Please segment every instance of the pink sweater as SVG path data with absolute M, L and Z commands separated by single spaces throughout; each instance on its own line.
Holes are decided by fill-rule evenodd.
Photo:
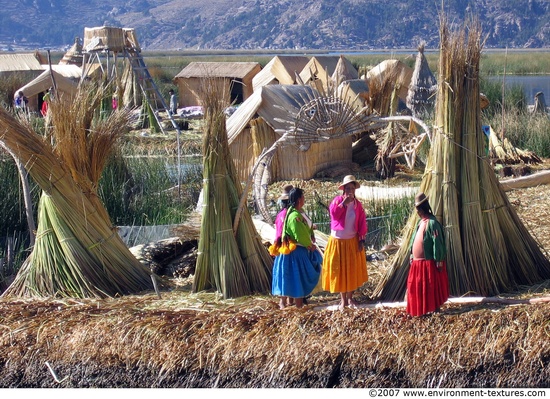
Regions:
M 342 205 L 344 198 L 341 194 L 334 198 L 329 207 L 329 209 L 331 220 L 331 229 L 336 231 L 345 229 L 346 207 Z M 368 230 L 366 219 L 366 214 L 362 205 L 361 202 L 356 199 L 354 201 L 354 207 L 356 216 L 355 221 L 355 228 L 360 240 L 364 239 Z

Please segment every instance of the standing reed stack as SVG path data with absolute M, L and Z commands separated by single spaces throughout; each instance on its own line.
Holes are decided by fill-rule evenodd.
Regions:
M 204 79 L 202 86 L 202 103 L 205 109 L 205 128 L 203 146 L 203 200 L 201 230 L 193 289 L 194 293 L 212 288 L 222 293 L 224 298 L 233 298 L 248 295 L 255 292 L 264 293 L 270 292 L 272 259 L 257 232 L 247 209 L 239 209 L 240 198 L 242 189 L 236 178 L 236 172 L 230 155 L 225 120 L 225 109 L 229 104 L 227 86 L 223 79 Z M 240 217 L 239 222 L 234 230 L 234 219 L 238 213 Z
M 451 32 L 446 20 L 442 17 L 440 31 L 441 41 L 435 131 L 425 172 L 420 189 L 428 195 L 435 215 L 444 226 L 447 249 L 447 265 L 451 294 L 455 296 L 468 295 L 496 295 L 521 285 L 533 284 L 550 278 L 550 263 L 543 253 L 540 247 L 527 230 L 512 207 L 487 158 L 486 144 L 480 118 L 479 67 L 482 45 L 480 24 L 474 21 L 457 32 Z M 402 300 L 405 294 L 408 271 L 409 243 L 418 219 L 413 211 L 403 233 L 403 244 L 396 255 L 389 271 L 375 291 L 375 295 L 385 299 Z
M 14 280 L 3 296 L 56 297 L 100 297 L 121 295 L 139 292 L 153 288 L 150 273 L 130 252 L 112 225 L 108 214 L 97 194 L 97 188 L 104 166 L 117 138 L 125 131 L 129 116 L 128 111 L 118 111 L 105 118 L 98 112 L 100 104 L 107 91 L 104 87 L 91 86 L 86 88 L 81 88 L 75 98 L 54 97 L 49 108 L 50 124 L 47 137 L 37 134 L 30 125 L 15 119 L 5 110 L 0 107 L 0 140 L 24 164 L 30 175 L 43 191 L 38 208 L 38 223 L 35 246 Z

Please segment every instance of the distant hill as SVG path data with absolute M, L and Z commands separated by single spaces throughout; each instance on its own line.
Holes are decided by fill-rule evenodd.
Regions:
M 415 48 L 423 40 L 428 47 L 438 47 L 439 1 L 411 0 L 319 0 L 315 1 L 293 0 L 138 0 L 129 1 L 78 0 L 0 0 L 1 13 L 0 34 L 0 50 L 46 48 L 59 49 L 71 45 L 76 37 L 83 37 L 84 27 L 111 26 L 134 28 L 144 50 L 203 49 L 332 49 Z M 450 22 L 462 24 L 463 20 L 474 14 L 479 19 L 487 36 L 486 47 L 531 48 L 550 47 L 550 2 L 546 0 L 444 0 L 445 14 Z

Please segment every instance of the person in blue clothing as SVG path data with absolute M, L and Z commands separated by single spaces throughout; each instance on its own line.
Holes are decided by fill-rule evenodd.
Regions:
M 20 109 L 23 110 L 27 108 L 28 100 L 28 98 L 24 95 L 23 91 L 18 91 L 14 97 L 14 104 L 16 109 Z
M 322 256 L 315 246 L 313 229 L 309 225 L 302 212 L 305 201 L 304 191 L 296 187 L 289 192 L 289 205 L 283 225 L 282 234 L 282 243 L 274 262 L 272 286 L 272 294 L 281 297 L 279 304 L 280 309 L 286 308 L 287 304 L 285 297 L 294 298 L 294 302 L 297 308 L 303 308 L 303 298 L 310 294 L 318 283 L 322 264 Z

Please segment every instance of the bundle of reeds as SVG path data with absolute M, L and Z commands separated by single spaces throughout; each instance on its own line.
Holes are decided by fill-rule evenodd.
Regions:
M 23 264 L 15 280 L 3 295 L 33 296 L 101 297 L 134 293 L 153 288 L 149 271 L 136 260 L 119 236 L 97 194 L 97 185 L 107 158 L 116 140 L 124 131 L 129 115 L 127 111 L 118 111 L 105 118 L 96 111 L 105 93 L 105 87 L 80 88 L 76 99 L 66 102 L 61 95 L 52 100 L 50 106 L 51 121 L 50 136 L 45 138 L 32 130 L 31 126 L 21 123 L 0 107 L 0 139 L 20 160 L 43 191 L 39 206 L 39 216 L 36 243 L 31 254 Z
M 522 223 L 509 202 L 492 169 L 485 152 L 485 138 L 481 127 L 479 89 L 479 63 L 482 45 L 480 23 L 473 21 L 457 32 L 450 32 L 447 21 L 442 16 L 440 29 L 441 43 L 439 69 L 439 85 L 436 106 L 436 126 L 425 174 L 420 189 L 428 195 L 434 213 L 445 229 L 447 250 L 447 265 L 451 295 L 491 295 L 500 293 L 521 284 L 530 284 L 550 278 L 550 263 Z M 414 211 L 404 231 L 404 244 L 396 256 L 388 273 L 376 290 L 375 295 L 387 299 L 401 299 L 405 295 L 409 253 L 408 245 L 418 218 Z
M 513 146 L 509 139 L 505 137 L 501 140 L 492 128 L 490 128 L 489 143 L 489 154 L 493 163 L 498 163 L 506 165 L 512 164 L 525 163 L 533 164 L 542 163 L 542 159 L 538 155 L 531 151 L 520 149 Z
M 272 260 L 255 228 L 248 210 L 239 208 L 242 189 L 237 181 L 235 169 L 229 151 L 224 110 L 229 104 L 229 94 L 226 83 L 221 79 L 207 78 L 202 83 L 202 103 L 205 109 L 205 128 L 203 146 L 203 210 L 195 276 L 192 291 L 197 292 L 213 288 L 223 294 L 224 298 L 232 298 L 248 295 L 254 292 L 261 293 L 269 292 L 271 284 L 271 276 Z M 239 214 L 239 222 L 234 231 L 234 218 Z

